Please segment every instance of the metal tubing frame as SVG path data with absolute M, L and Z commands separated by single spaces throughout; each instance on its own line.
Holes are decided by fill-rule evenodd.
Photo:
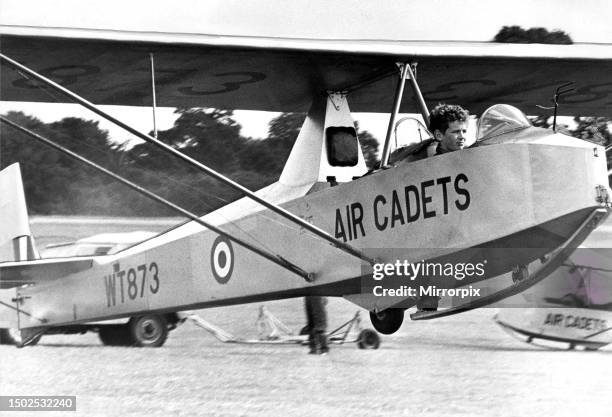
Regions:
M 409 78 L 417 103 L 417 105 L 426 125 L 427 128 L 429 128 L 429 111 L 423 96 L 418 85 L 415 72 L 414 73 L 410 65 L 409 64 L 407 69 Z M 416 70 L 416 63 L 411 64 L 414 65 Z
M 150 136 L 140 132 L 101 110 L 97 106 L 71 91 L 1 53 L 0 59 L 12 67 L 35 78 L 109 121 L 138 137 L 154 145 L 182 160 L 189 163 L 214 178 L 226 184 L 265 207 L 325 240 L 335 247 L 372 265 L 377 262 L 373 259 L 367 256 L 359 250 L 333 237 L 326 232 L 281 207 L 261 198 L 246 188 L 196 160 L 186 155 L 166 144 Z
M 394 99 L 393 108 L 390 117 L 381 159 L 381 167 L 386 167 L 388 164 L 390 153 L 390 148 L 392 133 L 402 100 L 406 77 L 408 74 L 408 69 L 409 65 L 406 63 L 398 64 L 400 68 L 400 76 L 396 90 Z
M 158 133 L 156 119 L 156 108 L 157 110 L 156 95 L 155 74 L 154 57 L 153 53 L 149 53 L 150 61 L 151 72 L 152 104 L 153 128 L 153 137 L 157 139 L 158 137 Z
M 406 79 L 410 80 L 410 82 L 418 107 L 428 129 L 429 127 L 429 112 L 427 108 L 426 103 L 418 85 L 415 74 L 410 66 L 413 65 L 416 67 L 416 63 L 411 64 L 405 63 L 398 63 L 400 70 L 400 77 L 396 90 L 392 112 L 390 116 L 389 123 L 384 144 L 381 160 L 381 167 L 387 167 L 390 155 L 390 148 L 392 133 L 394 129 L 397 116 L 399 112 L 405 86 Z
M 250 244 L 201 219 L 196 215 L 132 182 L 77 154 L 36 133 L 31 131 L 8 119 L 0 114 L 0 121 L 29 136 L 87 165 L 118 181 L 140 193 L 152 199 L 165 205 L 218 234 L 223 236 L 253 252 L 300 276 L 310 283 L 314 280 L 314 273 L 309 273 L 278 255 L 275 255 Z

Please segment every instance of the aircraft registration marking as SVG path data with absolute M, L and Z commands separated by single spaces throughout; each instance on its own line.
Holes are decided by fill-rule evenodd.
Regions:
M 80 77 L 87 76 L 100 73 L 100 68 L 92 65 L 64 65 L 60 66 L 50 67 L 40 71 L 40 74 L 57 82 L 63 86 L 71 85 L 77 82 Z M 12 82 L 13 86 L 20 88 L 33 89 L 40 88 L 40 84 L 37 82 L 28 78 L 22 78 Z
M 225 73 L 214 74 L 214 77 L 234 77 L 236 76 L 244 78 L 242 80 L 221 82 L 221 88 L 214 90 L 196 90 L 192 87 L 181 87 L 176 90 L 185 95 L 194 96 L 218 94 L 237 90 L 244 84 L 256 83 L 267 78 L 264 74 L 257 72 L 229 72 Z
M 130 300 L 134 300 L 138 298 L 144 298 L 145 294 L 157 294 L 160 288 L 159 271 L 158 265 L 154 262 L 147 264 L 142 264 L 135 267 L 136 268 L 121 269 L 118 262 L 113 265 L 113 273 L 104 276 L 104 280 L 106 292 L 107 307 L 116 306 L 118 301 L 122 304 Z
M 181 94 L 187 96 L 202 96 L 226 93 L 238 90 L 242 86 L 248 84 L 257 83 L 266 79 L 266 75 L 260 72 L 248 71 L 237 71 L 212 74 L 207 77 L 214 82 L 215 86 L 208 89 L 198 89 L 193 86 L 187 86 L 177 87 L 176 91 Z M 40 74 L 55 81 L 63 86 L 69 86 L 78 82 L 80 78 L 100 73 L 101 69 L 99 67 L 90 65 L 64 65 L 62 66 L 49 67 L 39 71 Z M 183 79 L 196 72 L 196 69 L 181 69 L 171 70 L 166 69 L 164 70 L 159 70 L 161 76 L 157 79 L 160 85 L 173 83 L 177 79 Z M 22 78 L 12 82 L 13 86 L 18 88 L 33 89 L 41 87 L 37 82 L 26 78 Z M 143 68 L 138 71 L 148 74 L 149 70 Z M 113 90 L 113 87 L 96 90 L 101 91 Z
M 422 93 L 427 101 L 450 101 L 457 100 L 470 95 L 474 90 L 479 91 L 485 88 L 493 88 L 498 86 L 494 80 L 486 79 L 469 80 L 455 81 L 439 85 L 435 89 Z M 558 98 L 559 104 L 576 104 L 593 102 L 597 102 L 612 96 L 612 82 L 582 85 L 576 89 L 573 93 Z M 508 93 L 501 92 L 497 92 L 496 97 L 501 101 L 508 104 L 522 104 L 526 101 L 519 96 L 531 91 L 544 90 L 547 92 L 569 80 L 555 80 L 548 83 L 524 87 L 508 89 Z M 612 101 L 605 103 L 612 104 Z
M 208 88 L 197 88 L 193 85 L 183 85 L 176 88 L 176 92 L 184 96 L 202 96 L 227 93 L 238 90 L 244 85 L 256 83 L 266 80 L 268 76 L 262 72 L 248 71 L 236 71 L 210 74 L 205 77 L 215 85 Z M 479 91 L 486 95 L 488 91 L 496 89 L 500 85 L 495 80 L 487 79 L 469 79 L 440 84 L 422 93 L 428 101 L 452 101 L 473 95 L 474 91 Z M 72 85 L 87 77 L 101 72 L 101 68 L 94 65 L 77 64 L 73 65 L 54 66 L 42 69 L 39 73 L 65 86 Z M 560 104 L 577 104 L 602 101 L 612 97 L 612 81 L 603 83 L 585 84 L 578 85 L 574 92 L 559 98 Z M 521 97 L 531 91 L 543 90 L 547 92 L 567 80 L 556 80 L 547 83 L 525 86 L 519 85 L 501 92 L 496 91 L 496 95 L 499 99 L 511 104 L 524 104 L 526 100 Z M 157 70 L 159 74 L 158 81 L 160 85 L 177 83 L 198 72 L 198 68 L 161 68 Z M 39 83 L 24 78 L 12 81 L 12 85 L 17 88 L 30 89 L 39 88 Z M 122 90 L 126 86 L 122 85 L 117 87 L 111 86 L 96 91 L 105 91 Z M 135 70 L 147 77 L 150 69 L 142 67 Z M 603 104 L 612 104 L 611 100 Z

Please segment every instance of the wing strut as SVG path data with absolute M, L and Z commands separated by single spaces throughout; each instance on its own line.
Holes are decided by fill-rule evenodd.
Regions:
M 176 157 L 191 164 L 207 174 L 235 189 L 265 207 L 300 226 L 330 243 L 334 246 L 353 256 L 365 261 L 372 265 L 376 262 L 357 249 L 335 238 L 324 231 L 281 207 L 261 198 L 246 188 L 205 165 L 162 142 L 150 136 L 140 132 L 99 109 L 94 104 L 56 83 L 1 53 L 0 59 L 18 71 L 26 74 L 40 81 L 109 121 L 142 139 L 153 144 Z
M 150 56 L 151 76 L 152 101 L 152 105 L 153 127 L 153 137 L 157 139 L 158 138 L 158 134 L 156 120 L 156 92 L 155 77 L 155 73 L 154 56 L 152 52 L 148 55 Z
M 417 104 L 427 128 L 429 128 L 429 111 L 426 104 L 425 100 L 421 92 L 416 79 L 416 70 L 417 64 L 416 62 L 408 66 L 406 63 L 409 78 Z
M 395 127 L 395 121 L 399 112 L 406 80 L 407 78 L 409 80 L 415 97 L 416 103 L 428 128 L 429 126 L 429 113 L 423 96 L 418 85 L 416 78 L 416 67 L 417 63 L 410 64 L 406 62 L 397 64 L 400 70 L 400 76 L 396 90 L 393 107 L 390 117 L 381 159 L 381 167 L 387 167 L 390 154 L 390 146 L 392 133 Z
M 400 78 L 399 78 L 394 99 L 393 108 L 390 117 L 381 159 L 381 167 L 386 167 L 388 164 L 390 153 L 391 136 L 400 107 L 403 95 L 406 79 L 408 75 L 409 67 L 408 63 L 400 63 L 398 65 L 400 69 Z
M 165 205 L 207 228 L 225 237 L 288 270 L 300 276 L 310 283 L 314 280 L 314 273 L 309 273 L 279 255 L 272 254 L 253 245 L 239 238 L 235 237 L 223 230 L 201 219 L 196 215 L 184 209 L 122 177 L 67 149 L 40 135 L 25 128 L 1 115 L 0 116 L 0 121 L 29 136 L 91 167 L 141 193 L 152 199 Z

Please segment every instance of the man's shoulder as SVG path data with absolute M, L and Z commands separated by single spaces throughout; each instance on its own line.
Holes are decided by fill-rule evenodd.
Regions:
M 426 139 L 426 140 L 397 149 L 390 155 L 389 162 L 391 164 L 401 161 L 414 161 L 427 158 L 427 157 L 435 155 L 438 143 L 435 139 Z

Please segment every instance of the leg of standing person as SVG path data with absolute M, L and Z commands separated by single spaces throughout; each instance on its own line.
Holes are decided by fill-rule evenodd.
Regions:
M 326 354 L 329 350 L 327 336 L 327 320 L 326 305 L 327 301 L 325 297 L 317 296 L 312 298 L 313 323 L 317 353 L 322 354 Z
M 309 354 L 318 354 L 316 340 L 316 336 L 314 328 L 314 322 L 312 300 L 311 301 L 312 296 L 305 296 L 304 299 L 304 303 L 307 322 L 306 326 L 305 326 L 308 332 L 308 338 Z
M 326 305 L 327 301 L 325 297 L 317 296 L 307 296 L 305 299 L 305 306 L 308 323 L 309 333 L 309 353 L 314 354 L 326 354 L 329 350 L 327 336 L 327 322 Z

